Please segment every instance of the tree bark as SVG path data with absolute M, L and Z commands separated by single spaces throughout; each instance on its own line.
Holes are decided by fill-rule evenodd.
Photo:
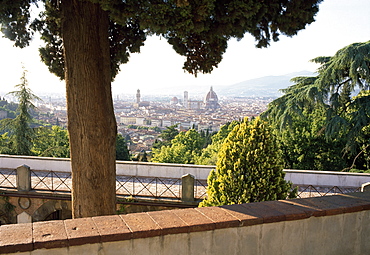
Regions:
M 72 173 L 72 190 L 73 218 L 115 214 L 115 144 L 117 129 L 114 113 L 111 89 L 111 80 L 110 59 L 108 35 L 109 19 L 107 13 L 102 10 L 98 4 L 93 4 L 89 1 L 71 0 L 62 0 L 62 34 L 64 47 L 66 88 L 67 94 L 68 127 L 70 142 Z

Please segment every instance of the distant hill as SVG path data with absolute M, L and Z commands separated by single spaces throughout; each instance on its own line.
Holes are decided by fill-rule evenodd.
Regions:
M 229 84 L 213 86 L 214 91 L 216 92 L 218 96 L 226 96 L 233 97 L 237 96 L 250 97 L 278 97 L 282 95 L 278 90 L 286 88 L 291 85 L 290 79 L 299 76 L 313 76 L 314 73 L 307 71 L 303 71 L 277 76 L 267 76 L 259 78 L 253 79 L 248 80 L 231 85 Z M 174 86 L 159 90 L 154 86 L 150 89 L 142 90 L 143 94 L 147 94 L 158 95 L 158 94 L 165 95 L 176 96 L 182 98 L 184 90 L 189 92 L 189 97 L 193 99 L 201 94 L 201 98 L 203 98 L 209 90 L 210 86 L 203 86 Z
M 290 79 L 299 76 L 313 76 L 314 73 L 307 71 L 302 71 L 284 75 L 276 76 L 267 76 L 259 78 L 248 80 L 242 82 L 227 86 L 218 87 L 215 91 L 218 95 L 227 96 L 234 96 L 257 97 L 278 97 L 283 94 L 278 90 L 286 88 L 291 85 Z

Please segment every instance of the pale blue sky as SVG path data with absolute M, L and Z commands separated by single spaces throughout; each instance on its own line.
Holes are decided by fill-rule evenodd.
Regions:
M 273 43 L 266 49 L 256 49 L 254 39 L 247 34 L 242 41 L 231 40 L 219 68 L 215 69 L 212 74 L 200 75 L 196 78 L 189 74 L 183 72 L 182 67 L 184 60 L 182 56 L 176 54 L 163 38 L 161 41 L 158 37 L 148 38 L 140 54 L 132 54 L 130 62 L 121 67 L 121 71 L 113 85 L 113 94 L 134 94 L 138 88 L 145 94 L 166 94 L 166 87 L 182 86 L 188 86 L 190 93 L 193 87 L 203 87 L 206 92 L 211 85 L 217 90 L 217 86 L 231 85 L 249 79 L 270 75 L 280 75 L 305 70 L 314 71 L 319 67 L 309 62 L 309 60 L 318 56 L 328 56 L 332 55 L 341 48 L 355 42 L 362 42 L 370 40 L 370 0 L 324 0 L 320 6 L 320 11 L 316 17 L 316 21 L 291 38 L 281 36 L 279 42 Z M 12 91 L 18 82 L 21 75 L 21 63 L 23 63 L 28 71 L 28 78 L 30 87 L 36 94 L 57 92 L 64 93 L 65 89 L 64 83 L 48 72 L 47 68 L 40 60 L 37 49 L 41 41 L 35 40 L 31 46 L 25 49 L 19 49 L 12 46 L 12 42 L 4 38 L 0 38 L 0 93 Z

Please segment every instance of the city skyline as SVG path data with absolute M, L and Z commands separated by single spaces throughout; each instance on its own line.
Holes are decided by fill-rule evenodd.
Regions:
M 185 87 L 190 91 L 201 88 L 208 92 L 210 85 L 216 90 L 221 87 L 260 77 L 274 75 L 282 75 L 295 72 L 306 71 L 314 72 L 318 68 L 317 64 L 310 63 L 309 60 L 318 56 L 330 56 L 340 49 L 352 43 L 368 41 L 370 32 L 368 11 L 370 11 L 370 1 L 362 0 L 347 1 L 343 0 L 330 1 L 326 0 L 319 5 L 320 10 L 316 17 L 316 21 L 291 38 L 281 36 L 279 42 L 273 42 L 267 49 L 256 49 L 254 39 L 248 33 L 239 43 L 234 39 L 230 40 L 228 48 L 219 67 L 214 70 L 212 74 L 200 74 L 195 78 L 189 74 L 185 74 L 182 69 L 184 58 L 174 51 L 164 38 L 154 37 L 148 37 L 140 54 L 132 54 L 129 63 L 121 66 L 121 71 L 112 84 L 113 94 L 135 94 L 138 88 L 145 94 L 165 94 L 168 88 L 178 87 L 180 91 Z M 28 72 L 27 77 L 30 87 L 35 94 L 46 93 L 65 93 L 64 82 L 48 72 L 47 68 L 40 60 L 37 49 L 41 42 L 36 38 L 28 48 L 20 49 L 13 47 L 11 41 L 5 38 L 0 38 L 0 53 L 2 57 L 0 63 L 0 93 L 6 93 L 14 90 L 14 85 L 19 83 L 22 72 L 22 62 Z

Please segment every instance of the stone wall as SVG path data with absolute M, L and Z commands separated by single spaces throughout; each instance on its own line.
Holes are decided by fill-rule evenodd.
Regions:
M 72 218 L 71 211 L 72 210 L 70 201 L 40 198 L 17 197 L 9 196 L 7 202 L 11 204 L 13 209 L 5 214 L 3 209 L 0 205 L 0 213 L 4 213 L 4 218 L 2 220 L 0 217 L 0 225 L 4 224 L 15 223 L 25 223 L 41 221 L 45 220 L 51 214 L 59 210 L 64 215 L 61 215 L 61 219 Z
M 304 170 L 297 170 L 285 169 L 284 171 L 286 174 L 285 179 L 290 180 L 292 183 L 302 185 L 328 186 L 347 187 L 361 187 L 361 185 L 367 182 L 370 182 L 370 174 L 364 173 L 357 173 L 326 171 Z
M 141 254 L 231 254 L 370 254 L 370 244 L 369 240 L 370 226 L 370 192 L 364 192 L 326 197 L 274 201 L 217 207 L 200 208 L 106 216 L 59 221 L 53 221 L 0 226 L 0 253 L 5 254 Z

